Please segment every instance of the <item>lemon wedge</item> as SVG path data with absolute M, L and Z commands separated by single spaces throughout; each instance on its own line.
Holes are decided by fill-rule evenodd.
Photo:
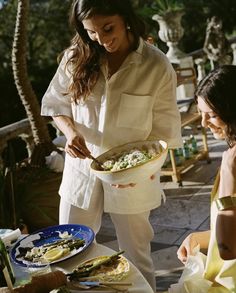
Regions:
M 64 255 L 64 249 L 62 248 L 54 248 L 50 250 L 49 250 L 45 253 L 43 257 L 44 257 L 44 259 L 48 261 L 52 261 L 56 260 L 60 258 Z

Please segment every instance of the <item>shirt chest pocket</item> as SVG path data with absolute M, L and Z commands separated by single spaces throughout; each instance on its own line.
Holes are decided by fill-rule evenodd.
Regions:
M 87 102 L 81 102 L 76 105 L 75 104 L 73 108 L 72 106 L 73 116 L 74 114 L 74 120 L 78 123 L 88 127 L 96 127 L 98 123 L 98 119 L 100 111 L 101 106 L 101 102 L 97 100 L 92 97 L 90 97 L 85 101 Z
M 145 130 L 150 127 L 151 127 L 152 123 L 152 97 L 147 95 L 143 96 L 132 95 L 126 94 L 122 94 L 118 111 L 118 114 L 116 123 L 117 127 L 122 127 L 136 129 L 141 130 Z

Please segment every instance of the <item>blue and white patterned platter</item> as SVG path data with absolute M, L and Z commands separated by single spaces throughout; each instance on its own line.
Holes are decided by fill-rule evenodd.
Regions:
M 92 229 L 84 225 L 70 224 L 51 226 L 37 231 L 25 237 L 17 242 L 12 248 L 10 252 L 10 256 L 13 262 L 23 267 L 40 267 L 46 265 L 40 262 L 36 263 L 26 260 L 22 257 L 18 257 L 19 253 L 19 248 L 34 247 L 38 247 L 47 244 L 52 243 L 58 240 L 62 239 L 61 235 L 66 234 L 70 235 L 70 237 L 84 240 L 85 244 L 77 249 L 75 248 L 68 254 L 61 258 L 50 262 L 50 264 L 58 263 L 74 256 L 80 253 L 86 249 L 93 242 L 94 238 L 94 233 Z

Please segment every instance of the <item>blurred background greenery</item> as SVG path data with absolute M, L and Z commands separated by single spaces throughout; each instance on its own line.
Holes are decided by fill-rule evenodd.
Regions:
M 30 0 L 30 16 L 28 26 L 28 54 L 27 59 L 28 71 L 32 85 L 37 96 L 40 101 L 57 67 L 57 57 L 60 52 L 69 45 L 70 39 L 73 33 L 70 29 L 68 23 L 68 17 L 71 0 Z M 158 32 L 159 28 L 158 23 L 152 20 L 153 14 L 160 13 L 160 2 L 169 2 L 170 6 L 183 7 L 185 13 L 182 19 L 182 25 L 185 31 L 179 45 L 180 49 L 187 53 L 194 51 L 203 47 L 207 22 L 207 19 L 214 15 L 219 16 L 223 22 L 223 26 L 228 38 L 236 33 L 236 0 L 173 0 L 133 0 L 133 3 L 139 14 L 144 18 L 147 25 L 147 35 L 152 36 L 159 48 L 165 52 L 167 50 L 166 46 L 158 37 Z M 0 119 L 0 127 L 17 121 L 26 117 L 25 111 L 17 92 L 14 82 L 12 73 L 11 58 L 12 45 L 15 23 L 17 4 L 17 0 L 0 0 L 0 90 L 1 96 Z

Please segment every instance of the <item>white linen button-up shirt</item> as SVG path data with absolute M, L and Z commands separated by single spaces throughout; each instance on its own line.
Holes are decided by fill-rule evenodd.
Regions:
M 151 138 L 161 139 L 168 142 L 169 147 L 176 148 L 182 146 L 180 115 L 176 104 L 176 78 L 175 73 L 166 56 L 157 48 L 140 39 L 140 44 L 136 51 L 131 52 L 116 73 L 109 80 L 105 77 L 107 72 L 105 64 L 101 66 L 101 72 L 98 80 L 90 96 L 83 102 L 76 104 L 71 103 L 70 95 L 65 95 L 71 79 L 69 71 L 65 69 L 65 64 L 69 54 L 65 54 L 43 98 L 41 114 L 47 116 L 55 116 L 62 115 L 72 117 L 79 132 L 84 136 L 87 146 L 93 155 L 96 156 L 111 148 L 124 143 Z M 147 211 L 160 205 L 162 192 L 160 186 L 158 173 L 154 181 L 147 177 L 141 182 L 137 182 L 134 188 L 117 189 L 103 182 L 104 194 L 104 211 L 118 213 L 137 213 Z M 71 204 L 84 209 L 88 209 L 96 178 L 90 169 L 91 160 L 75 158 L 66 155 L 63 177 L 59 192 L 62 197 Z

